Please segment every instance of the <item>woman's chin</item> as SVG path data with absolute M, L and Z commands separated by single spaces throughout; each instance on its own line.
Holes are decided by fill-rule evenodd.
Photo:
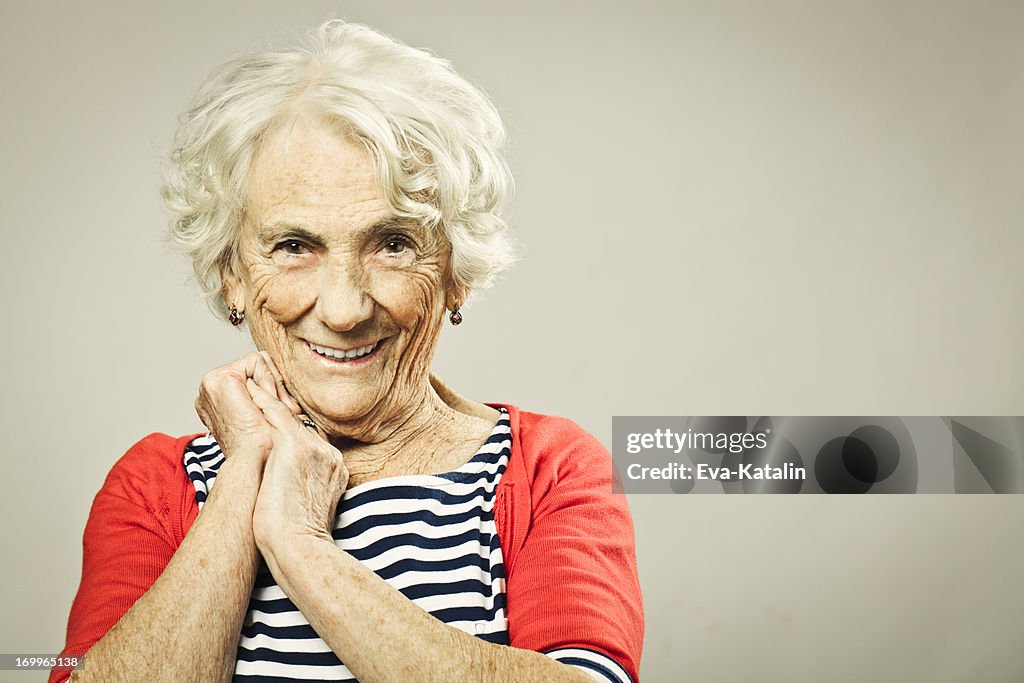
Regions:
M 351 436 L 356 439 L 356 433 L 363 431 L 361 425 L 378 421 L 374 415 L 374 407 L 380 403 L 375 397 L 359 400 L 351 397 L 306 402 L 300 401 L 307 412 L 328 434 L 338 436 Z

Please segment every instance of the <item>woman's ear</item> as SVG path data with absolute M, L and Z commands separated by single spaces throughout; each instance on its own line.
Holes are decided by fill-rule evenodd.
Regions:
M 454 311 L 465 304 L 471 293 L 471 289 L 458 281 L 454 274 L 451 253 L 449 250 L 449 256 L 443 279 L 445 287 L 445 306 L 447 310 Z
M 471 290 L 467 287 L 456 284 L 451 284 L 448 288 L 445 305 L 448 310 L 453 311 L 465 304 L 469 297 Z
M 234 308 L 241 313 L 245 313 L 245 309 L 247 298 L 247 292 L 240 277 L 238 276 L 233 268 L 229 266 L 226 266 L 221 269 L 221 294 L 228 309 Z

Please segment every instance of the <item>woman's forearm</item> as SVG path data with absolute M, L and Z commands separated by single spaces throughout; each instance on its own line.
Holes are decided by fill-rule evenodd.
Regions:
M 279 585 L 323 639 L 362 683 L 393 681 L 544 681 L 572 683 L 594 682 L 583 672 L 536 652 L 492 644 L 441 622 L 424 611 L 351 556 L 326 539 L 301 536 L 281 545 L 279 552 L 267 553 L 267 562 Z
M 229 681 L 233 672 L 240 630 L 254 582 L 259 557 L 252 534 L 252 514 L 263 466 L 256 458 L 232 457 L 223 463 L 209 497 L 183 541 L 157 580 L 106 635 L 88 650 L 85 667 L 73 673 L 72 681 Z

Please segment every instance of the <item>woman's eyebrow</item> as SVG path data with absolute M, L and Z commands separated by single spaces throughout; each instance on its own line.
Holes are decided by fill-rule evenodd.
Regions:
M 411 219 L 392 216 L 377 222 L 366 231 L 370 233 L 375 233 L 392 229 L 418 231 L 421 226 L 417 221 Z
M 259 230 L 259 236 L 265 239 L 270 239 L 274 240 L 286 238 L 300 239 L 312 243 L 320 244 L 323 241 L 321 237 L 311 230 L 305 227 L 293 223 L 281 222 L 262 226 Z
M 303 225 L 287 221 L 275 221 L 261 226 L 258 231 L 258 236 L 265 241 L 274 241 L 282 239 L 297 239 L 320 245 L 325 242 L 324 236 Z M 400 230 L 420 234 L 422 227 L 418 221 L 392 216 L 378 221 L 368 227 L 358 229 L 353 231 L 353 236 L 374 236 L 394 230 Z
M 425 243 L 429 241 L 422 223 L 414 219 L 405 218 L 393 216 L 377 222 L 359 233 L 369 239 L 381 239 L 397 232 L 405 234 L 418 243 Z

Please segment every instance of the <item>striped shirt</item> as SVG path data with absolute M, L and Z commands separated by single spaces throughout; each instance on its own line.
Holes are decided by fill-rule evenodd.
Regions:
M 508 414 L 504 410 L 479 452 L 465 464 L 450 472 L 434 475 L 408 475 L 378 479 L 348 488 L 341 498 L 332 535 L 336 546 L 352 555 L 413 602 L 444 623 L 492 643 L 506 645 L 510 642 L 506 614 L 505 570 L 493 512 L 496 486 L 507 465 L 512 443 Z M 320 637 L 278 585 L 265 564 L 261 561 L 239 641 L 234 680 L 242 682 L 310 680 L 323 681 L 356 681 L 354 675 Z M 225 458 L 211 435 L 194 438 L 184 452 L 185 469 L 196 490 L 196 500 L 201 510 Z M 547 655 L 584 670 L 598 680 L 628 683 L 629 677 L 615 661 L 599 653 L 575 648 L 550 651 Z

